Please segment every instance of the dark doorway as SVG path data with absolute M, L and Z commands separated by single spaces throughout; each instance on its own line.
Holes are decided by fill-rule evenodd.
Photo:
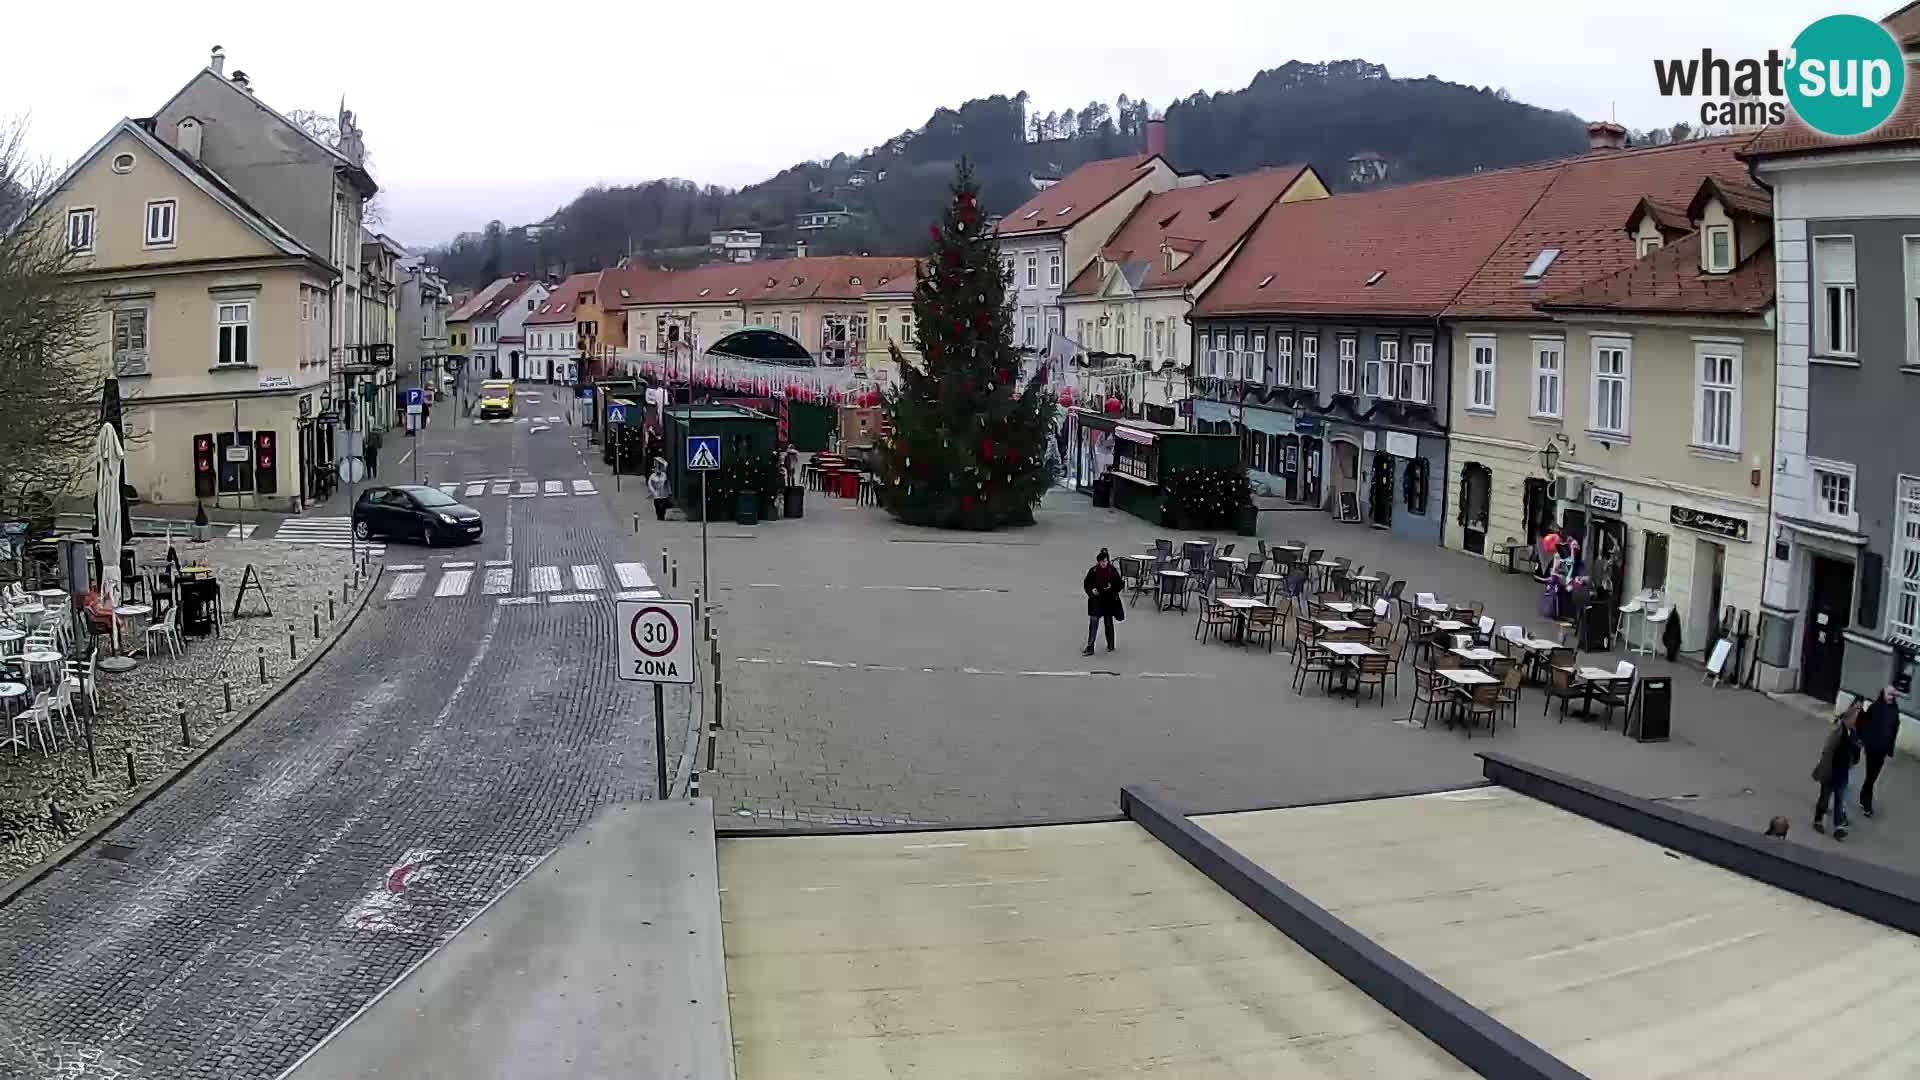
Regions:
M 1524 482 L 1523 505 L 1526 533 L 1525 539 L 1530 544 L 1535 544 L 1551 525 L 1553 520 L 1553 503 L 1549 481 L 1539 478 L 1527 478 Z
M 523 376 L 521 365 L 521 354 L 516 350 L 510 352 L 510 362 L 511 378 L 516 381 L 520 380 Z
M 1825 702 L 1834 702 L 1839 691 L 1844 653 L 1844 631 L 1849 624 L 1849 612 L 1852 605 L 1854 566 L 1849 562 L 1815 555 L 1812 559 L 1806 626 L 1802 655 L 1802 691 L 1808 695 Z
M 1485 466 L 1470 462 L 1463 467 L 1461 475 L 1460 521 L 1463 527 L 1463 547 L 1474 555 L 1485 555 L 1490 500 L 1491 472 Z
M 1371 521 L 1374 526 L 1384 528 L 1391 527 L 1395 494 L 1394 458 L 1384 453 L 1375 453 L 1372 463 L 1371 506 Z
M 1284 481 L 1285 498 L 1291 502 L 1300 501 L 1301 483 L 1300 471 L 1301 465 L 1299 436 L 1289 435 L 1281 439 L 1283 459 L 1281 469 Z
M 1597 517 L 1592 520 L 1591 531 L 1583 553 L 1587 574 L 1604 586 L 1608 598 L 1623 596 L 1627 569 L 1628 536 L 1626 523 L 1618 519 Z
M 1301 501 L 1319 507 L 1323 502 L 1323 488 L 1324 466 L 1323 447 L 1320 439 L 1312 437 L 1303 437 L 1301 441 L 1302 467 L 1302 484 Z

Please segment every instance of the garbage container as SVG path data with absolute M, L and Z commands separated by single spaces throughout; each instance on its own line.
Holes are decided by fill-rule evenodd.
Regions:
M 784 511 L 784 517 L 791 519 L 797 519 L 803 517 L 805 488 L 798 485 L 790 485 L 785 488 Z
M 1091 486 L 1091 505 L 1097 508 L 1110 507 L 1113 482 L 1111 476 L 1103 474 L 1092 481 Z
M 217 581 L 210 576 L 187 578 L 180 582 L 181 632 L 187 636 L 204 637 L 213 633 L 216 621 L 219 589 Z
M 747 526 L 756 525 L 758 521 L 758 497 L 750 493 L 742 493 L 736 496 L 735 517 L 736 524 Z
M 1639 708 L 1630 707 L 1627 720 L 1623 727 L 1623 732 L 1641 742 L 1664 741 L 1670 739 L 1672 678 L 1663 676 L 1641 678 L 1639 685 Z

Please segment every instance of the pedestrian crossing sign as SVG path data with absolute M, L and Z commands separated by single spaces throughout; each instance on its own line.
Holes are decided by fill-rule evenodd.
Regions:
M 695 471 L 717 470 L 719 466 L 720 446 L 720 438 L 716 435 L 710 436 L 689 436 L 687 443 L 687 469 Z

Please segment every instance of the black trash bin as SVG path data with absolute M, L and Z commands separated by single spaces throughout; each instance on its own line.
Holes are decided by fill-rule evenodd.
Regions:
M 1091 485 L 1092 506 L 1102 508 L 1111 506 L 1113 481 L 1110 475 L 1103 474 L 1092 481 Z
M 803 517 L 805 488 L 798 485 L 790 485 L 785 488 L 784 510 L 784 517 L 791 519 L 797 519 Z
M 213 634 L 217 616 L 219 590 L 217 581 L 210 577 L 187 578 L 180 583 L 181 630 L 186 636 L 203 637 Z

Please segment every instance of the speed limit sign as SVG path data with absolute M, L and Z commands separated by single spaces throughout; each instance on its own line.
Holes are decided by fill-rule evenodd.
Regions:
M 693 641 L 695 635 L 691 603 L 661 600 L 623 600 L 616 602 L 616 619 L 618 675 L 622 680 L 658 683 L 690 684 L 694 682 Z

